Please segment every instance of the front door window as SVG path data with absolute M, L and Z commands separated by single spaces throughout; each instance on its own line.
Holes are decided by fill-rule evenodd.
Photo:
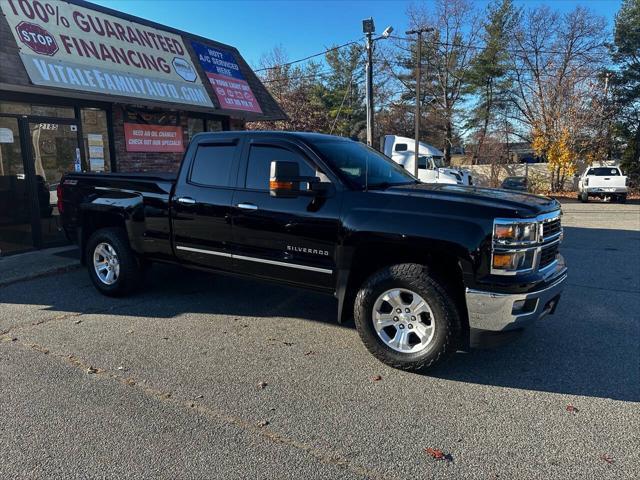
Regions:
M 57 208 L 57 198 L 56 189 L 61 177 L 64 173 L 83 170 L 78 139 L 78 128 L 76 124 L 67 123 L 29 122 L 29 129 L 31 138 L 37 196 L 39 208 L 39 218 L 43 245 L 48 246 L 65 242 Z
M 32 239 L 31 217 L 28 185 L 24 167 L 18 122 L 16 118 L 0 117 L 0 256 L 31 248 L 33 244 Z

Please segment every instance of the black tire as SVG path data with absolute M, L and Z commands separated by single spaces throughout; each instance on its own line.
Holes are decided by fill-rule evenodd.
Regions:
M 588 201 L 588 196 L 587 192 L 581 192 L 579 198 L 582 203 L 587 203 Z
M 440 282 L 430 274 L 426 266 L 415 264 L 398 264 L 380 270 L 367 279 L 357 294 L 354 307 L 354 317 L 356 326 L 360 336 L 367 349 L 379 360 L 392 367 L 409 371 L 422 371 L 431 367 L 440 362 L 457 349 L 461 330 L 461 316 L 457 305 L 445 287 L 444 282 Z M 373 318 L 374 305 L 380 295 L 391 288 L 399 288 L 409 290 L 418 294 L 428 303 L 433 313 L 435 323 L 434 336 L 425 349 L 416 353 L 404 353 L 395 350 L 386 345 L 375 330 Z
M 86 254 L 86 262 L 90 278 L 95 287 L 104 295 L 116 297 L 129 295 L 139 287 L 142 279 L 142 269 L 139 262 L 131 248 L 125 230 L 118 228 L 104 228 L 93 233 L 87 243 Z M 119 265 L 119 274 L 113 284 L 107 284 L 100 279 L 94 265 L 94 253 L 99 244 L 109 244 L 115 251 Z
M 618 196 L 618 202 L 622 204 L 626 203 L 627 199 L 627 195 L 626 194 L 622 194 Z

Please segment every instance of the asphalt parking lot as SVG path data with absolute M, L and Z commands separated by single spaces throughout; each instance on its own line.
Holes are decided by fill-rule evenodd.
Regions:
M 331 298 L 284 287 L 166 267 L 154 267 L 143 292 L 127 299 L 108 299 L 96 293 L 84 269 L 0 287 L 0 478 L 169 478 L 173 479 L 290 478 L 639 478 L 640 472 L 640 204 L 564 203 L 564 254 L 571 270 L 568 284 L 556 314 L 545 319 L 512 344 L 496 349 L 458 353 L 446 364 L 425 376 L 388 369 L 367 353 L 353 327 L 335 324 L 335 303 Z M 424 452 L 426 448 L 441 449 L 447 459 L 438 460 Z

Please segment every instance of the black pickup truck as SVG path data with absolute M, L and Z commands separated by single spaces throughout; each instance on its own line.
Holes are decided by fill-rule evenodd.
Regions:
M 321 134 L 248 131 L 198 134 L 192 139 L 178 174 L 66 174 L 61 181 L 58 202 L 66 235 L 81 246 L 82 258 L 97 289 L 107 295 L 127 295 L 140 286 L 143 271 L 152 262 L 176 263 L 189 267 L 244 275 L 322 291 L 337 298 L 338 322 L 353 317 L 360 335 L 370 352 L 385 363 L 401 369 L 416 370 L 427 368 L 457 349 L 464 349 L 487 334 L 514 331 L 555 311 L 567 272 L 558 248 L 562 238 L 560 205 L 550 198 L 501 190 L 421 183 L 386 156 L 355 141 Z

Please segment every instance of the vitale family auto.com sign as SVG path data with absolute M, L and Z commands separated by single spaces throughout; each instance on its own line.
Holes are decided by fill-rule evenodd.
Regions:
M 53 0 L 0 0 L 1 9 L 7 20 L 20 49 L 20 56 L 33 84 L 199 106 L 214 107 L 194 67 L 181 37 L 176 35 L 65 2 Z

